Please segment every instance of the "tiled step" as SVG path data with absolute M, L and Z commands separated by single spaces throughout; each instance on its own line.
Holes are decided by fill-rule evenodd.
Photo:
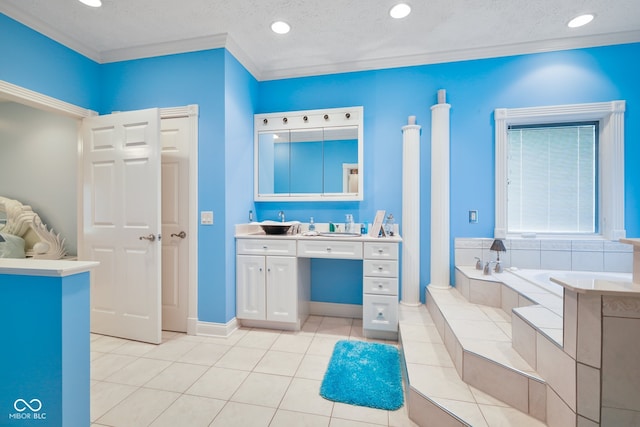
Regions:
M 540 420 L 546 420 L 546 386 L 544 381 L 535 370 L 512 346 L 511 317 L 500 308 L 470 303 L 454 288 L 443 289 L 427 288 L 427 308 L 444 340 L 447 349 L 455 363 L 455 368 L 463 381 L 485 392 L 515 408 Z
M 420 426 L 454 427 L 467 426 L 481 427 L 508 426 L 538 427 L 546 424 L 501 401 L 462 380 L 455 365 L 463 366 L 464 360 L 453 361 L 447 348 L 455 345 L 456 340 L 451 334 L 452 330 L 442 339 L 440 331 L 445 332 L 444 322 L 434 320 L 425 306 L 409 307 L 400 305 L 400 343 L 404 355 L 407 398 L 407 404 L 410 418 Z M 489 309 L 486 313 L 487 319 L 493 318 L 496 322 L 509 323 L 505 318 Z M 466 352 L 463 356 L 468 358 L 468 366 L 472 369 L 478 364 L 472 360 L 471 352 Z M 527 364 L 521 360 L 522 368 Z

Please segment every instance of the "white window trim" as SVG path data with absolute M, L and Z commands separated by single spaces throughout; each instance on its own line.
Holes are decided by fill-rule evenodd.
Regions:
M 507 161 L 508 127 L 512 125 L 542 124 L 549 123 L 592 121 L 599 121 L 599 163 L 598 168 L 599 190 L 599 234 L 595 235 L 611 241 L 626 237 L 624 226 L 624 122 L 625 100 L 607 102 L 507 109 L 502 107 L 494 111 L 495 129 L 495 221 L 494 238 L 518 237 L 516 236 L 507 236 L 507 182 L 508 176 Z

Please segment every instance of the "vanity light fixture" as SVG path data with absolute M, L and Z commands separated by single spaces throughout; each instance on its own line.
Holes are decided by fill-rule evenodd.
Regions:
M 88 6 L 97 8 L 102 6 L 102 4 L 101 0 L 78 0 L 82 3 Z
M 399 3 L 392 7 L 389 12 L 390 16 L 395 19 L 400 19 L 404 18 L 409 15 L 411 11 L 411 7 L 408 4 L 404 3 Z
M 271 24 L 271 27 L 272 31 L 278 34 L 287 34 L 290 30 L 291 28 L 289 24 L 283 21 L 276 21 Z
M 592 14 L 584 14 L 574 18 L 570 21 L 569 21 L 567 25 L 571 28 L 575 28 L 583 26 L 589 23 L 594 19 L 594 15 Z

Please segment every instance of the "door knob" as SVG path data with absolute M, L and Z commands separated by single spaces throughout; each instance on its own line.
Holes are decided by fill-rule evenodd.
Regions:
M 141 236 L 140 235 L 139 240 L 147 240 L 151 242 L 155 241 L 156 240 L 156 236 L 154 234 L 150 234 L 147 236 Z
M 184 239 L 186 236 L 186 232 L 184 231 L 182 231 L 178 233 L 173 233 L 169 236 L 174 237 L 178 237 L 182 239 Z

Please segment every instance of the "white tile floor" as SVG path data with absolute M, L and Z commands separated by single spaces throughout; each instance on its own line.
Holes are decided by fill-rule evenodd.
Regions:
M 187 426 L 191 427 L 206 426 L 329 426 L 334 427 L 367 426 L 416 426 L 408 418 L 405 405 L 397 411 L 386 411 L 331 402 L 320 397 L 319 388 L 335 344 L 340 339 L 362 340 L 362 320 L 311 316 L 299 332 L 241 328 L 227 338 L 200 337 L 168 332 L 163 332 L 163 343 L 159 346 L 98 335 L 91 335 L 91 419 L 93 427 L 104 426 Z

